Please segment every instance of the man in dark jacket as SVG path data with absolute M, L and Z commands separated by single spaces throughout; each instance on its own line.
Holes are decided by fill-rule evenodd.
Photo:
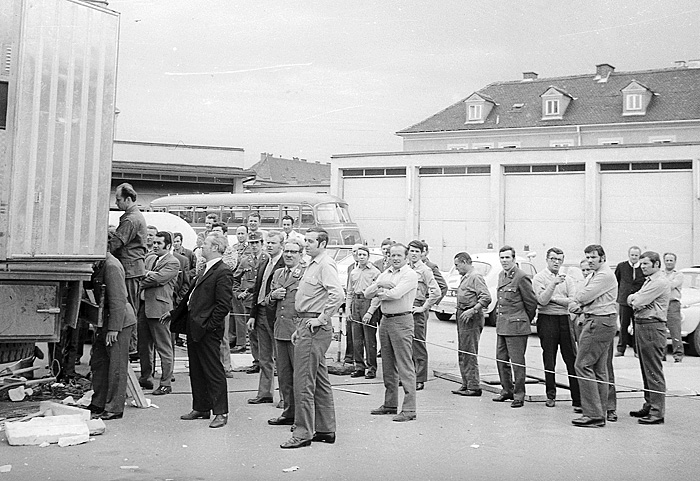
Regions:
M 632 307 L 628 305 L 627 299 L 630 295 L 639 291 L 644 283 L 645 277 L 639 265 L 641 250 L 638 246 L 631 246 L 628 251 L 628 260 L 619 263 L 615 269 L 615 274 L 618 284 L 618 293 L 617 302 L 619 306 L 620 329 L 616 355 L 616 357 L 624 356 L 627 346 L 631 346 L 635 350 L 635 345 L 634 334 L 629 334 L 629 326 L 633 325 L 634 317 L 634 313 Z
M 504 246 L 499 251 L 499 257 L 503 270 L 499 275 L 497 291 L 496 317 L 497 337 L 497 366 L 502 388 L 501 394 L 492 400 L 500 403 L 512 399 L 511 407 L 518 408 L 524 406 L 526 372 L 525 365 L 525 353 L 530 332 L 530 323 L 535 315 L 537 304 L 530 277 L 517 266 L 514 247 Z M 511 371 L 511 361 L 514 365 Z

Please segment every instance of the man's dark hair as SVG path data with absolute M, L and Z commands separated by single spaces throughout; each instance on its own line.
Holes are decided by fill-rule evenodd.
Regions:
M 227 223 L 223 222 L 215 222 L 212 226 L 212 228 L 217 227 L 221 227 L 224 234 L 227 234 L 228 228 Z
M 459 260 L 460 262 L 464 262 L 471 265 L 472 264 L 472 260 L 470 255 L 466 252 L 460 252 L 456 254 L 454 258 L 455 260 Z
M 236 230 L 241 227 L 245 228 L 247 234 L 249 231 L 249 226 L 248 228 L 247 224 L 241 224 L 236 227 Z
M 173 240 L 173 241 L 177 238 L 179 237 L 181 240 L 182 242 L 183 238 L 183 234 L 179 232 L 175 232 L 172 234 Z
M 554 253 L 558 255 L 564 255 L 564 251 L 557 247 L 552 247 L 548 249 L 546 253 L 546 258 L 549 258 L 550 253 Z
M 155 236 L 156 237 L 160 237 L 164 238 L 165 248 L 169 250 L 172 245 L 172 237 L 170 233 L 171 232 L 163 231 L 158 231 Z
M 254 212 L 250 214 L 249 213 L 248 219 L 250 219 L 252 217 L 257 217 L 260 222 L 261 218 L 261 215 L 259 213 L 255 212 Z
M 312 227 L 306 230 L 307 233 L 311 232 L 315 232 L 318 234 L 317 237 L 318 246 L 321 247 L 321 243 L 324 242 L 325 244 L 324 248 L 328 246 L 329 237 L 328 232 L 324 229 L 320 227 Z
M 134 203 L 137 198 L 137 194 L 133 187 L 130 183 L 123 183 L 116 187 L 116 192 L 123 198 L 131 198 Z
M 511 251 L 512 255 L 512 256 L 515 260 L 516 253 L 515 250 L 512 246 L 506 245 L 505 245 L 499 249 L 499 254 L 506 251 Z
M 584 254 L 585 253 L 597 252 L 600 257 L 603 258 L 605 257 L 605 252 L 602 246 L 598 244 L 590 244 L 592 245 L 588 245 L 584 250 Z
M 651 261 L 653 266 L 659 265 L 660 268 L 661 264 L 661 260 L 658 252 L 652 251 L 645 251 L 640 255 L 640 259 L 647 257 L 645 258 L 647 258 Z
M 212 219 L 213 221 L 213 223 L 215 223 L 219 221 L 219 217 L 217 213 L 213 213 L 213 212 L 211 213 L 207 213 L 205 219 Z
M 392 245 L 396 242 L 389 238 L 385 238 L 381 243 L 380 247 L 384 247 L 386 245 Z
M 408 243 L 408 248 L 412 247 L 418 249 L 422 253 L 424 252 L 426 247 L 424 243 L 422 241 L 418 240 L 413 240 Z
M 295 222 L 293 217 L 289 215 L 284 215 L 281 220 L 283 221 L 286 220 L 290 220 L 292 223 L 293 226 Z

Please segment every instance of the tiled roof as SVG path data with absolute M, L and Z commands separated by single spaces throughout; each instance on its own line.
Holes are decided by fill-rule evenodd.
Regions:
M 295 159 L 287 159 L 270 155 L 263 154 L 261 161 L 253 165 L 250 169 L 256 173 L 255 183 L 260 184 L 275 183 L 273 184 L 304 185 L 328 184 L 330 181 L 330 165 L 321 163 L 311 162 Z
M 465 124 L 466 117 L 465 98 L 434 115 L 414 125 L 400 131 L 396 134 L 424 132 L 463 131 L 482 129 L 497 129 L 567 125 L 579 125 L 700 119 L 700 68 L 675 68 L 630 72 L 612 72 L 606 82 L 597 82 L 592 74 L 519 81 L 495 82 L 476 92 L 480 95 L 492 99 L 496 104 L 483 124 Z M 649 88 L 655 94 L 647 108 L 646 116 L 623 116 L 623 100 L 621 90 L 634 80 Z M 562 120 L 542 120 L 542 101 L 540 97 L 551 86 L 573 97 Z M 513 104 L 524 103 L 522 108 L 513 111 Z

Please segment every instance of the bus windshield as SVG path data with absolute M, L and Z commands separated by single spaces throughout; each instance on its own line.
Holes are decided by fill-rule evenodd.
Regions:
M 322 225 L 327 224 L 347 223 L 351 222 L 347 206 L 335 203 L 326 203 L 324 204 L 320 204 L 316 206 L 316 214 L 318 223 Z

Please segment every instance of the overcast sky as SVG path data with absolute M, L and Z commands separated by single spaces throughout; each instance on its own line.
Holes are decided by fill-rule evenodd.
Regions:
M 394 151 L 403 149 L 395 132 L 420 121 L 494 81 L 521 79 L 523 71 L 536 71 L 541 78 L 594 72 L 596 63 L 610 63 L 618 72 L 671 67 L 676 60 L 700 59 L 700 4 L 695 0 L 594 0 L 580 1 L 508 0 L 387 1 L 383 0 L 307 1 L 280 0 L 250 1 L 212 0 L 110 0 L 108 7 L 121 13 L 121 28 L 117 104 L 120 111 L 116 139 L 238 147 L 246 150 L 246 167 L 258 161 L 260 152 L 326 162 L 335 153 Z

